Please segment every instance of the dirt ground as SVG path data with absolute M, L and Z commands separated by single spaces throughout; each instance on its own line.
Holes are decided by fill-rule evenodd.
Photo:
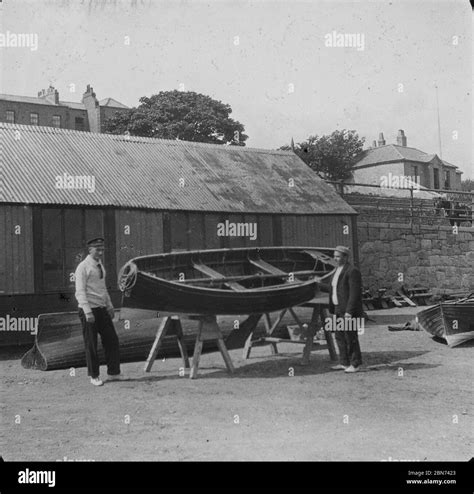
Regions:
M 227 374 L 220 353 L 202 355 L 199 379 L 193 380 L 179 375 L 180 359 L 156 361 L 150 374 L 143 373 L 143 363 L 131 363 L 121 366 L 127 380 L 107 383 L 99 389 L 90 385 L 85 368 L 75 369 L 75 376 L 68 370 L 42 372 L 22 369 L 19 359 L 22 353 L 3 350 L 0 363 L 2 378 L 2 455 L 5 460 L 64 460 L 68 461 L 133 460 L 361 460 L 383 461 L 466 460 L 473 455 L 472 365 L 473 344 L 452 349 L 434 341 L 424 332 L 388 332 L 386 326 L 368 325 L 360 338 L 364 361 L 364 370 L 354 375 L 331 371 L 328 352 L 323 346 L 312 353 L 310 367 L 297 367 L 303 346 L 287 344 L 279 345 L 280 355 L 271 357 L 269 346 L 254 348 L 250 360 L 242 361 L 240 349 L 231 352 L 236 371 L 234 375 Z

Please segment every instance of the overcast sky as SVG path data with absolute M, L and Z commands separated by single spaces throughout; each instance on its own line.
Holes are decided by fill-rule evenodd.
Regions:
M 137 106 L 139 97 L 179 88 L 180 83 L 187 90 L 199 92 L 231 105 L 233 118 L 241 122 L 249 136 L 247 147 L 274 148 L 289 143 L 292 136 L 297 143 L 311 135 L 329 133 L 336 129 L 355 129 L 368 145 L 383 131 L 387 143 L 396 143 L 397 129 L 404 129 L 410 146 L 439 155 L 435 84 L 439 87 L 442 158 L 460 167 L 465 177 L 474 178 L 472 136 L 472 17 L 468 1 L 403 1 L 344 2 L 250 1 L 52 0 L 4 0 L 0 5 L 0 33 L 34 33 L 38 34 L 38 49 L 20 48 L 0 48 L 0 93 L 36 96 L 38 91 L 52 83 L 59 91 L 61 100 L 79 102 L 87 84 L 92 85 L 99 99 L 111 96 L 129 106 Z M 364 47 L 326 47 L 326 34 L 357 34 Z

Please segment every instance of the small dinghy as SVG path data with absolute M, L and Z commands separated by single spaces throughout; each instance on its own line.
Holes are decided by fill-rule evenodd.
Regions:
M 454 347 L 474 338 L 474 293 L 467 297 L 456 300 L 443 302 L 419 312 L 415 318 L 420 327 L 432 335 L 445 340 L 450 347 Z
M 266 313 L 292 307 L 312 299 L 318 291 L 318 282 L 332 274 L 336 266 L 333 256 L 334 249 L 305 247 L 261 247 L 253 248 L 224 249 L 176 252 L 136 257 L 125 264 L 119 272 L 119 288 L 123 292 L 122 307 L 176 313 L 199 315 L 221 315 Z

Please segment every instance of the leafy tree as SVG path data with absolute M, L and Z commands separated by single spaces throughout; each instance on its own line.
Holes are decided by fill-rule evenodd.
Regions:
M 461 181 L 461 190 L 469 192 L 474 191 L 474 180 L 472 179 L 466 179 Z
M 230 106 L 202 94 L 173 90 L 175 91 L 162 91 L 156 95 L 140 98 L 140 105 L 127 112 L 117 112 L 115 116 L 105 121 L 103 127 L 104 133 L 117 134 L 128 134 L 139 136 L 190 141 L 245 146 L 245 141 L 248 137 L 244 132 L 244 127 L 241 123 L 230 118 L 232 111 Z
M 349 179 L 352 175 L 352 168 L 357 161 L 363 150 L 365 138 L 359 138 L 358 134 L 353 130 L 349 131 L 344 129 L 340 131 L 335 131 L 330 135 L 316 136 L 311 136 L 305 141 L 294 146 L 294 152 L 321 177 L 336 181 Z M 291 146 L 284 146 L 279 149 L 290 150 Z

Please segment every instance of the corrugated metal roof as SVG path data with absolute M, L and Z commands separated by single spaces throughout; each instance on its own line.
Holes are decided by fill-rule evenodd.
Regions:
M 131 207 L 170 210 L 187 210 L 237 212 L 311 214 L 357 214 L 350 206 L 291 151 L 279 151 L 127 136 L 119 136 L 66 130 L 49 127 L 28 126 L 0 123 L 0 137 L 3 148 L 4 182 L 2 202 Z M 58 177 L 89 177 L 94 180 L 95 190 L 91 193 L 86 188 L 59 188 Z M 295 187 L 289 187 L 291 178 Z
M 409 147 L 401 146 L 393 144 L 392 144 L 369 149 L 365 151 L 361 159 L 356 163 L 355 168 L 367 166 L 406 160 L 424 163 L 432 161 L 436 154 L 428 154 L 418 149 Z M 443 162 L 448 166 L 458 168 L 453 165 Z

